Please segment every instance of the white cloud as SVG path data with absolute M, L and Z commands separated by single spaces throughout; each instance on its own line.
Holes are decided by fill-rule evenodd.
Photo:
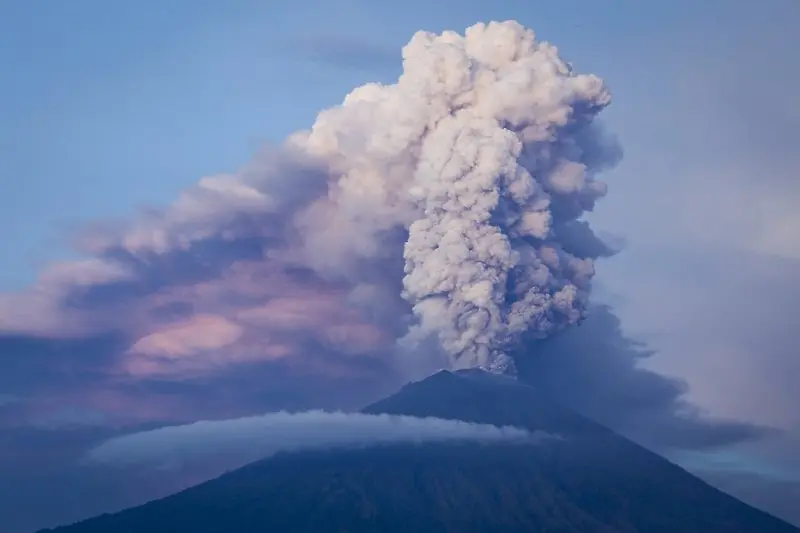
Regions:
M 469 440 L 486 442 L 507 441 L 533 442 L 541 440 L 545 434 L 514 427 L 503 427 L 434 418 L 335 412 L 310 411 L 301 413 L 282 412 L 222 421 L 200 421 L 188 425 L 168 427 L 113 438 L 92 449 L 87 456 L 89 463 L 125 466 L 142 465 L 159 466 L 180 464 L 219 458 L 224 456 L 233 457 L 241 465 L 279 452 L 329 447 L 397 443 L 415 443 L 437 441 Z

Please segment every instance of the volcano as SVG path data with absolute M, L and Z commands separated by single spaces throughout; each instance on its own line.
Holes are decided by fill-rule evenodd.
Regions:
M 412 532 L 509 533 L 800 533 L 799 529 L 751 507 L 714 488 L 656 454 L 554 402 L 535 389 L 511 378 L 475 370 L 453 372 L 443 371 L 406 386 L 392 396 L 364 408 L 365 412 L 457 419 L 472 422 L 517 426 L 550 434 L 553 438 L 537 444 L 514 442 L 489 443 L 465 442 L 391 445 L 284 453 L 262 460 L 166 498 L 134 508 L 47 531 L 55 533 L 310 533 L 333 532 L 407 533 Z

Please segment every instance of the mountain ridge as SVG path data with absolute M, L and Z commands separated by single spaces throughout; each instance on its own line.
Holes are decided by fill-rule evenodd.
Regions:
M 506 377 L 476 372 L 441 372 L 405 386 L 392 395 L 364 408 L 363 412 L 447 418 L 498 425 L 512 425 L 561 437 L 537 444 L 504 443 L 486 444 L 470 442 L 388 445 L 282 453 L 254 463 L 161 500 L 124 511 L 46 531 L 54 533 L 248 533 L 278 531 L 303 533 L 336 532 L 400 532 L 517 533 L 540 531 L 554 533 L 800 533 L 799 529 L 734 499 L 659 456 L 559 404 L 550 401 L 535 388 Z

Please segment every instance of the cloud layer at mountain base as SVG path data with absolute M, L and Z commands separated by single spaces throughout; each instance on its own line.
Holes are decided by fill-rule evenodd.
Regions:
M 452 420 L 393 415 L 314 411 L 298 413 L 281 412 L 230 420 L 200 421 L 188 425 L 167 427 L 112 438 L 89 451 L 86 457 L 88 464 L 119 466 L 177 467 L 187 463 L 199 464 L 211 460 L 227 462 L 235 461 L 239 466 L 277 453 L 325 448 L 370 446 L 379 444 L 459 441 L 492 442 L 505 441 L 532 444 L 548 438 L 548 434 L 512 427 L 503 427 Z

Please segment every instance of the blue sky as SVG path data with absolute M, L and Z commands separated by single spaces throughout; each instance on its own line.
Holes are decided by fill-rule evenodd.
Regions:
M 681 24 L 689 2 L 678 2 L 667 8 L 654 5 L 644 10 L 635 2 L 621 2 L 613 11 L 583 2 L 537 2 L 506 2 L 499 9 L 469 1 L 452 10 L 451 3 L 407 2 L 403 8 L 376 7 L 367 2 L 306 2 L 302 10 L 290 2 L 220 2 L 184 0 L 149 6 L 82 0 L 43 6 L 42 2 L 6 2 L 2 8 L 0 60 L 6 67 L 0 75 L 2 173 L 0 223 L 15 230 L 7 236 L 0 287 L 14 289 L 34 280 L 34 265 L 65 252 L 58 237 L 65 228 L 82 220 L 127 214 L 142 203 L 165 203 L 202 175 L 235 169 L 264 141 L 274 141 L 311 124 L 317 111 L 337 103 L 352 87 L 372 79 L 389 80 L 399 72 L 399 64 L 380 60 L 399 56 L 399 49 L 416 29 L 464 28 L 477 20 L 515 18 L 553 40 L 584 69 L 599 72 L 619 87 L 632 59 L 625 51 L 628 42 L 655 41 Z M 347 59 L 348 46 L 377 49 L 373 57 Z M 323 53 L 313 45 L 323 41 L 334 50 Z M 693 8 L 692 19 L 704 16 Z
M 612 303 L 626 333 L 646 342 L 656 353 L 645 365 L 689 384 L 688 398 L 704 412 L 746 422 L 776 426 L 786 433 L 760 446 L 740 446 L 725 456 L 769 472 L 777 468 L 800 479 L 800 418 L 794 376 L 800 375 L 795 303 L 800 291 L 796 270 L 800 267 L 800 181 L 800 106 L 795 99 L 800 79 L 799 3 L 789 0 L 762 3 L 728 0 L 639 2 L 627 0 L 603 3 L 588 0 L 508 1 L 503 3 L 410 0 L 396 5 L 363 0 L 286 2 L 183 0 L 148 5 L 95 0 L 0 2 L 0 208 L 0 228 L 5 229 L 0 276 L 0 292 L 25 289 L 49 260 L 69 256 L 69 234 L 82 223 L 128 216 L 143 205 L 166 204 L 201 177 L 234 170 L 246 164 L 257 148 L 312 124 L 318 111 L 339 103 L 352 88 L 368 81 L 393 81 L 401 71 L 400 49 L 416 30 L 459 30 L 484 19 L 516 19 L 555 44 L 581 71 L 597 73 L 609 83 L 615 100 L 602 119 L 626 150 L 623 163 L 606 177 L 611 191 L 592 218 L 598 228 L 626 240 L 625 252 L 599 265 L 597 298 Z M 24 383 L 16 391 L 0 390 L 0 399 L 24 396 Z

